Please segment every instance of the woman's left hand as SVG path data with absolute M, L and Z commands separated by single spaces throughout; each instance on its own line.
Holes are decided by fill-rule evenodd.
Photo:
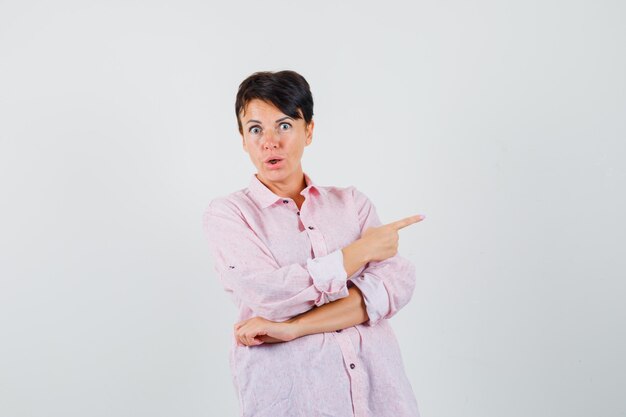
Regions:
M 278 343 L 292 340 L 297 338 L 294 327 L 291 320 L 284 322 L 274 322 L 258 316 L 236 323 L 234 327 L 235 334 L 238 344 L 248 346 L 254 346 L 266 343 Z

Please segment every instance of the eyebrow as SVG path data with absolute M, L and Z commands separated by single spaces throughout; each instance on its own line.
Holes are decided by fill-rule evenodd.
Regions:
M 283 120 L 288 119 L 295 120 L 291 117 L 287 116 L 284 117 L 279 119 L 274 122 L 277 123 Z M 252 119 L 248 121 L 247 120 L 246 124 L 254 122 L 257 123 L 261 124 L 263 123 L 259 121 L 254 119 Z

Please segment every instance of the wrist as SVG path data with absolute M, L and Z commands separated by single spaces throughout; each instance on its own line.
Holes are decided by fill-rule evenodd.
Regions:
M 365 241 L 362 237 L 351 244 L 355 247 L 358 258 L 360 264 L 364 265 L 371 262 L 371 256 L 369 252 L 369 246 L 366 240 Z
M 296 316 L 286 321 L 288 324 L 292 338 L 295 339 L 304 336 L 303 327 L 300 321 L 298 316 Z

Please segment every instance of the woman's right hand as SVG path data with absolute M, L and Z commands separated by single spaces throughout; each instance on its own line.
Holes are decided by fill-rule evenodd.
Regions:
M 376 227 L 370 227 L 363 232 L 361 238 L 363 245 L 368 254 L 367 257 L 370 261 L 381 261 L 396 255 L 398 251 L 399 239 L 398 231 L 403 228 L 420 221 L 424 219 L 425 215 L 415 215 L 404 218 L 400 220 Z

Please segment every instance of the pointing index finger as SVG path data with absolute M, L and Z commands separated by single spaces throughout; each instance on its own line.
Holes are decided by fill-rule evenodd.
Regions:
M 389 223 L 388 225 L 397 230 L 398 230 L 405 227 L 420 221 L 424 219 L 426 217 L 423 215 L 414 215 Z

